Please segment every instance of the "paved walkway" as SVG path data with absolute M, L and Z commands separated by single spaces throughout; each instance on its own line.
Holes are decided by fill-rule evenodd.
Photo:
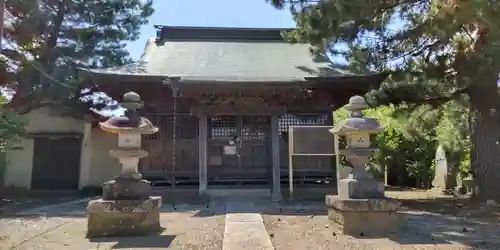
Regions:
M 263 223 L 263 220 L 253 203 L 241 201 L 229 201 L 226 205 L 226 219 L 224 236 L 223 241 L 223 250 L 274 250 L 274 248 Z

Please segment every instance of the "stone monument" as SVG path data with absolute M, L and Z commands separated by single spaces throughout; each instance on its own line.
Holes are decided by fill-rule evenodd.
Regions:
M 400 219 L 397 210 L 401 207 L 398 201 L 385 197 L 384 192 L 384 183 L 372 179 L 365 169 L 367 163 L 374 150 L 371 146 L 370 139 L 370 135 L 374 134 L 383 130 L 378 121 L 372 118 L 364 117 L 362 111 L 368 107 L 363 97 L 359 96 L 350 97 L 349 103 L 343 107 L 350 112 L 350 116 L 345 120 L 337 124 L 331 131 L 338 136 L 344 136 L 346 143 L 345 149 L 340 149 L 339 154 L 344 155 L 352 166 L 352 173 L 347 176 L 347 178 L 339 180 L 338 187 L 338 195 L 327 195 L 325 198 L 329 219 L 341 227 L 342 233 L 354 236 L 383 236 L 398 229 L 400 223 Z
M 147 156 L 147 152 L 141 149 L 141 135 L 157 133 L 158 128 L 154 127 L 149 120 L 140 116 L 137 110 L 143 106 L 140 96 L 132 91 L 124 95 L 121 106 L 126 109 L 124 116 L 113 117 L 99 124 L 102 130 L 118 135 L 118 148 L 110 150 L 110 154 L 122 163 L 122 172 L 112 180 L 103 183 L 103 190 L 102 199 L 93 200 L 89 202 L 87 209 L 88 213 L 88 226 L 87 237 L 122 236 L 131 236 L 142 235 L 156 232 L 162 229 L 159 222 L 159 209 L 162 203 L 161 197 L 150 197 L 151 186 L 149 181 L 142 179 L 142 175 L 138 173 L 138 165 L 139 159 Z
M 431 184 L 432 184 L 433 189 L 440 191 L 444 191 L 450 188 L 449 181 L 448 179 L 449 175 L 448 162 L 446 157 L 446 153 L 442 145 L 439 145 L 436 151 L 435 158 L 435 164 L 434 179 L 433 179 Z
M 465 195 L 470 196 L 472 197 L 477 195 L 477 185 L 474 177 L 472 173 L 469 173 L 466 177 L 462 179 L 462 183 L 465 189 Z

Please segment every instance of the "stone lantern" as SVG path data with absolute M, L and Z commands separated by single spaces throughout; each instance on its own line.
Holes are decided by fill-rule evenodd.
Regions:
M 121 106 L 126 109 L 124 116 L 113 117 L 99 124 L 101 129 L 107 132 L 117 134 L 118 138 L 118 148 L 110 150 L 111 156 L 117 158 L 122 165 L 122 172 L 112 180 L 103 183 L 103 190 L 102 199 L 90 201 L 87 208 L 88 212 L 88 226 L 87 237 L 118 236 L 127 236 L 142 235 L 161 230 L 159 219 L 159 209 L 162 203 L 161 197 L 150 196 L 152 188 L 149 181 L 142 179 L 142 175 L 138 173 L 138 167 L 139 159 L 147 156 L 147 152 L 141 149 L 141 135 L 152 134 L 159 130 L 149 120 L 140 116 L 137 110 L 143 106 L 140 96 L 132 91 L 124 95 Z
M 365 169 L 370 157 L 373 153 L 375 149 L 371 147 L 370 136 L 383 130 L 383 129 L 377 120 L 369 117 L 364 117 L 362 110 L 369 108 L 362 96 L 355 96 L 350 98 L 349 103 L 343 107 L 350 112 L 350 116 L 345 120 L 337 124 L 330 132 L 345 138 L 346 144 L 345 149 L 340 149 L 339 154 L 344 155 L 352 166 L 352 173 L 345 179 L 339 180 L 338 189 L 338 195 L 327 195 L 325 200 L 328 208 L 328 214 L 330 219 L 341 227 L 343 233 L 355 236 L 366 236 L 385 235 L 397 229 L 400 221 L 397 212 L 400 206 L 400 203 L 384 196 L 384 184 L 373 179 Z

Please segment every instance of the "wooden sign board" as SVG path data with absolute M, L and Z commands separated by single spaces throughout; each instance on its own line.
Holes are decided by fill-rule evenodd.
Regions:
M 224 155 L 236 155 L 237 153 L 237 151 L 236 146 L 232 145 L 228 145 L 224 146 Z

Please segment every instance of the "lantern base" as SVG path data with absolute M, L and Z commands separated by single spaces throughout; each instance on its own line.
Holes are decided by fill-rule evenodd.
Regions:
M 103 200 L 144 200 L 149 199 L 152 189 L 151 185 L 149 181 L 143 179 L 127 177 L 120 176 L 112 180 L 108 181 L 103 184 Z
M 326 195 L 325 202 L 328 209 L 328 216 L 331 221 L 340 227 L 342 234 L 358 237 L 384 237 L 391 233 L 396 232 L 402 223 L 400 216 L 397 212 L 401 204 L 397 201 L 389 198 L 377 199 L 353 199 L 345 198 L 335 195 Z
M 339 196 L 346 198 L 355 199 L 376 198 L 375 199 L 381 198 L 385 198 L 384 191 L 385 187 L 383 183 L 374 180 L 367 176 L 362 176 L 355 178 L 353 174 L 349 174 L 347 178 L 339 180 L 338 187 L 338 192 Z
M 88 212 L 88 227 L 87 238 L 102 237 L 138 236 L 159 232 L 162 230 L 159 219 L 159 209 L 162 203 L 161 197 L 151 197 L 146 200 L 106 200 L 100 199 L 90 201 L 87 208 Z

